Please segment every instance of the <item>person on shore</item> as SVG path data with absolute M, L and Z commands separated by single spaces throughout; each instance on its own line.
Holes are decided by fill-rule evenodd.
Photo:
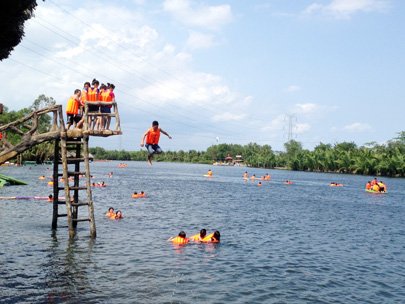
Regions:
M 148 151 L 148 161 L 149 165 L 152 165 L 152 161 L 154 153 L 155 154 L 159 154 L 163 152 L 159 146 L 160 133 L 166 135 L 169 139 L 173 139 L 172 138 L 167 132 L 160 128 L 159 129 L 159 124 L 156 120 L 152 122 L 152 127 L 145 132 L 141 140 L 141 147 L 143 147 L 146 139 L 146 143 L 145 146 Z
M 189 238 L 190 241 L 197 242 L 203 242 L 201 241 L 205 238 L 206 234 L 206 229 L 201 229 L 199 233 L 194 235 Z
M 188 243 L 190 239 L 186 238 L 186 233 L 183 231 L 179 231 L 181 232 L 177 235 L 179 236 L 169 238 L 169 242 L 170 241 L 174 244 L 179 245 L 183 245 Z

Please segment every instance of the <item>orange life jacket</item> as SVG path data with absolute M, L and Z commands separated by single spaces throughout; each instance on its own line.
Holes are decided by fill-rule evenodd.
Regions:
M 81 100 L 83 103 L 88 101 L 88 90 L 83 89 L 81 95 Z
M 366 186 L 367 191 L 368 190 L 371 189 L 371 183 L 367 183 Z
M 188 238 L 183 238 L 178 236 L 171 239 L 171 240 L 173 244 L 186 244 L 190 241 L 189 240 Z
M 148 131 L 146 139 L 146 144 L 150 144 L 154 145 L 155 144 L 157 145 L 159 141 L 160 135 L 160 128 L 157 128 L 156 131 L 152 128 L 151 127 Z
M 95 102 L 99 100 L 100 99 L 99 96 L 99 91 L 97 87 L 97 89 L 95 88 L 89 88 L 88 91 L 88 101 L 91 102 Z
M 265 180 L 270 180 L 270 175 L 266 175 L 265 178 Z
M 214 233 L 212 233 L 210 234 L 205 237 L 204 238 L 202 241 L 202 242 L 207 243 L 216 243 L 220 242 L 213 237 Z
M 68 100 L 67 105 L 66 112 L 67 114 L 71 114 L 75 115 L 78 114 L 79 104 L 79 102 L 73 97 L 72 97 Z
M 190 237 L 189 240 L 196 242 L 202 241 L 201 236 L 200 238 L 200 233 L 199 233 L 197 234 L 196 234 Z

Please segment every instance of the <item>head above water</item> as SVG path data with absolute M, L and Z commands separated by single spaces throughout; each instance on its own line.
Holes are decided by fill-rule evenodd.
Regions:
M 178 235 L 178 236 L 182 238 L 186 238 L 186 233 L 184 231 L 180 231 Z
M 201 229 L 200 232 L 200 237 L 203 238 L 206 236 L 206 229 Z
M 107 210 L 110 212 L 114 212 L 114 208 L 112 207 L 111 207 Z
M 220 232 L 217 230 L 216 230 L 213 235 L 213 238 L 218 241 L 220 241 Z

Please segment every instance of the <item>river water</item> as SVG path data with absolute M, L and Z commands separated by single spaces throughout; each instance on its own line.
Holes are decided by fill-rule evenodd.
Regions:
M 372 177 L 270 170 L 234 167 L 213 167 L 202 165 L 156 163 L 151 167 L 142 162 L 127 162 L 128 168 L 118 168 L 118 162 L 96 162 L 90 165 L 95 182 L 105 181 L 108 187 L 93 189 L 97 235 L 95 240 L 90 239 L 88 222 L 78 223 L 78 238 L 69 241 L 66 218 L 60 218 L 58 231 L 51 233 L 52 205 L 45 201 L 23 200 L 0 200 L 0 303 L 274 303 L 405 303 L 405 180 L 385 178 L 389 193 L 381 195 L 367 193 L 363 190 L 365 182 Z M 29 186 L 11 186 L 0 189 L 0 196 L 47 196 L 52 190 L 45 181 L 37 180 L 40 175 L 51 175 L 51 166 L 34 166 L 30 167 L 1 168 L 1 173 L 27 181 Z M 189 235 L 196 233 L 202 228 L 221 231 L 221 244 L 189 244 L 183 247 L 174 247 L 167 239 L 183 229 Z M 246 169 L 257 177 L 269 172 L 273 179 L 259 187 L 256 182 L 243 182 L 242 175 Z M 123 211 L 124 219 L 117 221 L 107 219 L 104 214 L 110 206 Z M 148 198 L 133 200 L 130 195 L 135 191 L 146 191 Z M 328 187 L 330 181 L 343 183 L 345 187 Z M 213 179 L 202 176 L 211 168 L 214 173 Z M 293 180 L 293 185 L 282 184 L 285 179 Z M 113 171 L 113 178 L 108 178 L 107 173 Z

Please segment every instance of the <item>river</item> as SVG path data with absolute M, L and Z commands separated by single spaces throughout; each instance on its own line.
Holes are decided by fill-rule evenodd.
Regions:
M 151 168 L 144 162 L 127 162 L 128 168 L 118 168 L 118 162 L 93 162 L 91 168 L 95 183 L 104 180 L 108 187 L 94 189 L 95 213 L 98 238 L 90 240 L 88 223 L 78 223 L 78 238 L 69 241 L 66 218 L 60 218 L 57 232 L 51 231 L 52 205 L 45 201 L 23 200 L 0 200 L 0 303 L 405 303 L 405 179 L 382 178 L 388 186 L 388 193 L 381 195 L 367 193 L 363 190 L 366 181 L 373 177 L 233 167 L 164 163 L 155 163 Z M 0 188 L 0 196 L 47 196 L 52 190 L 45 181 L 37 180 L 40 175 L 51 176 L 51 166 L 1 167 L 1 173 L 26 181 L 29 185 Z M 176 247 L 166 240 L 183 229 L 188 235 L 196 234 L 202 228 L 221 231 L 221 244 L 188 244 L 182 247 Z M 259 177 L 270 172 L 272 179 L 259 188 L 256 182 L 244 181 L 241 176 L 245 170 Z M 104 216 L 109 206 L 123 211 L 124 220 L 109 220 Z M 144 191 L 148 194 L 146 199 L 131 199 L 131 193 Z M 328 187 L 330 181 L 344 183 L 344 187 Z M 213 170 L 213 178 L 203 177 L 209 168 Z M 293 185 L 282 184 L 285 179 L 293 180 Z M 113 172 L 112 179 L 107 176 L 108 172 Z

